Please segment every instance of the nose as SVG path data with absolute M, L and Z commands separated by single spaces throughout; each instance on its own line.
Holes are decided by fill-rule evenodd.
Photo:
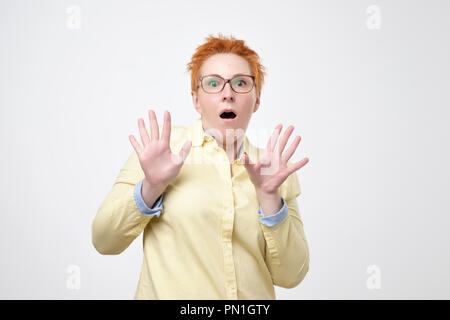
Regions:
M 225 84 L 225 86 L 222 91 L 222 100 L 225 101 L 229 100 L 230 101 L 234 101 L 235 99 L 235 93 L 231 88 L 231 86 L 229 82 Z

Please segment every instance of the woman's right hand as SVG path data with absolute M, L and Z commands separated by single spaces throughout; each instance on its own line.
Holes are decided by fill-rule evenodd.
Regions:
M 149 138 L 143 118 L 138 118 L 138 125 L 143 146 L 140 146 L 133 135 L 129 135 L 129 139 L 138 156 L 140 164 L 146 179 L 150 186 L 167 186 L 171 180 L 177 176 L 190 150 L 192 144 L 189 140 L 185 142 L 178 155 L 172 153 L 170 149 L 171 118 L 169 112 L 165 110 L 164 117 L 164 123 L 161 140 L 159 136 L 159 128 L 154 110 L 149 110 L 149 115 L 151 134 L 151 139 Z

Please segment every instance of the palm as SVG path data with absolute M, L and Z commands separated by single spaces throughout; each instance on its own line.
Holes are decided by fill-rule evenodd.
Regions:
M 275 193 L 288 176 L 308 163 L 309 159 L 307 158 L 302 159 L 300 162 L 287 166 L 288 160 L 291 158 L 299 144 L 301 137 L 297 135 L 294 141 L 283 155 L 283 152 L 287 142 L 294 128 L 292 125 L 286 131 L 278 144 L 276 144 L 282 128 L 281 124 L 277 126 L 268 143 L 265 151 L 256 164 L 250 164 L 249 159 L 247 155 L 244 156 L 245 166 L 250 178 L 256 189 L 266 193 Z
M 151 135 L 151 140 L 149 137 L 143 120 L 139 119 L 138 124 L 143 144 L 142 148 L 136 141 L 134 136 L 130 135 L 130 140 L 139 158 L 140 164 L 146 178 L 151 185 L 164 185 L 177 176 L 190 150 L 191 145 L 191 141 L 186 141 L 178 155 L 172 153 L 170 149 L 170 135 L 171 129 L 170 116 L 170 112 L 165 112 L 164 119 L 164 125 L 161 138 L 159 136 L 159 128 L 157 122 L 155 112 L 149 112 Z

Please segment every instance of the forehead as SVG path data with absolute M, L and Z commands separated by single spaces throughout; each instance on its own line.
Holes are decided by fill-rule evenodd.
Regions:
M 206 59 L 200 69 L 200 76 L 208 74 L 218 74 L 225 78 L 230 78 L 234 75 L 239 73 L 251 75 L 252 73 L 248 62 L 244 58 L 240 56 L 235 54 L 225 53 L 219 53 L 221 54 L 216 54 Z

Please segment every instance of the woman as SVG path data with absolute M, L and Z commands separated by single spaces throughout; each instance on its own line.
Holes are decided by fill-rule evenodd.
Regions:
M 121 170 L 112 189 L 100 207 L 92 225 L 93 245 L 102 254 L 120 254 L 143 231 L 144 257 L 135 299 L 275 299 L 274 285 L 292 289 L 303 280 L 309 268 L 309 252 L 296 199 L 301 194 L 296 172 L 308 162 L 307 157 L 294 165 L 289 162 L 301 139 L 298 135 L 285 151 L 286 144 L 294 128 L 290 126 L 281 136 L 282 124 L 276 127 L 264 150 L 253 146 L 245 135 L 251 116 L 259 109 L 261 88 L 264 80 L 264 70 L 256 53 L 245 45 L 244 41 L 221 36 L 209 36 L 204 44 L 197 48 L 187 69 L 191 72 L 192 103 L 201 117 L 187 126 L 171 126 L 170 112 L 165 111 L 162 131 L 159 127 L 154 110 L 149 110 L 150 130 L 146 130 L 143 118 L 138 120 L 138 124 L 142 145 L 130 134 L 129 138 L 134 150 Z

